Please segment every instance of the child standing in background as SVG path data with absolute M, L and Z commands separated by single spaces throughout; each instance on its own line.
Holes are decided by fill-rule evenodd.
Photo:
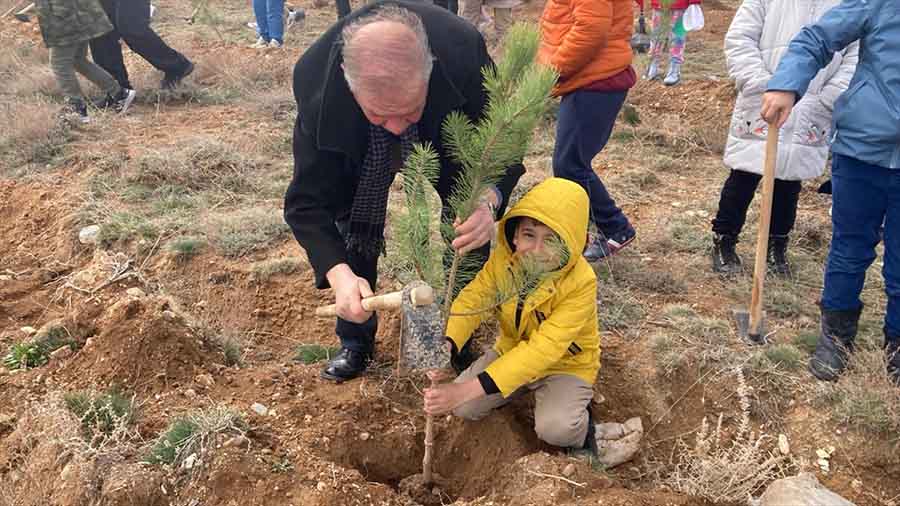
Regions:
M 87 58 L 89 40 L 110 32 L 113 28 L 98 0 L 37 0 L 36 5 L 39 24 L 44 42 L 50 51 L 50 65 L 67 102 L 67 111 L 85 124 L 89 121 L 87 108 L 76 73 L 80 73 L 106 93 L 107 103 L 121 113 L 125 112 L 135 97 L 135 91 L 120 86 L 112 76 Z
M 669 0 L 670 34 L 664 35 L 660 33 L 663 25 L 663 13 L 665 0 L 652 0 L 651 5 L 652 9 L 651 24 L 651 39 L 650 54 L 651 60 L 644 77 L 649 80 L 657 79 L 660 74 L 660 58 L 663 47 L 668 44 L 670 55 L 670 64 L 666 75 L 663 81 L 665 85 L 670 86 L 678 84 L 681 78 L 681 67 L 684 62 L 684 51 L 687 33 L 682 23 L 684 13 L 690 5 L 701 4 L 701 0 Z M 644 0 L 636 0 L 642 10 L 644 7 Z

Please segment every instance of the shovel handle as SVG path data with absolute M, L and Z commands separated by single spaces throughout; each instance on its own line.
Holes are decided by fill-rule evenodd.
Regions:
M 762 304 L 767 255 L 768 240 L 771 218 L 772 205 L 779 133 L 779 128 L 773 124 L 769 124 L 766 143 L 766 150 L 760 211 L 757 243 L 754 270 L 749 319 L 749 336 L 758 336 L 762 315 Z
M 402 291 L 396 291 L 384 294 L 361 299 L 361 304 L 364 310 L 368 311 L 387 310 L 394 310 L 399 309 L 402 305 Z M 410 292 L 410 297 L 413 305 L 417 306 L 430 304 L 434 302 L 434 291 L 430 286 L 425 285 L 413 288 Z M 336 303 L 320 307 L 315 310 L 316 317 L 333 317 L 337 315 Z

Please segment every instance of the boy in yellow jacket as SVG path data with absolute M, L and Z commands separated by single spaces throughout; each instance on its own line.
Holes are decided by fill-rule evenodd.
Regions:
M 447 332 L 453 351 L 461 350 L 477 327 L 493 313 L 499 321 L 501 334 L 495 345 L 450 383 L 425 390 L 425 411 L 434 415 L 450 412 L 474 421 L 507 403 L 515 396 L 531 391 L 535 393 L 535 429 L 539 438 L 554 446 L 602 451 L 603 439 L 610 439 L 606 426 L 619 424 L 592 425 L 589 409 L 601 354 L 597 316 L 596 279 L 594 271 L 581 254 L 587 237 L 589 199 L 581 185 L 562 178 L 549 178 L 531 190 L 499 221 L 497 246 L 476 278 L 462 290 L 452 306 Z M 483 311 L 509 287 L 516 284 L 512 278 L 527 255 L 534 255 L 545 265 L 561 266 L 545 276 L 524 298 L 514 295 L 491 311 Z

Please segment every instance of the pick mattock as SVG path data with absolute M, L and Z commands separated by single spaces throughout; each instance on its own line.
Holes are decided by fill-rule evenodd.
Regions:
M 401 338 L 401 357 L 407 367 L 427 371 L 447 368 L 450 363 L 450 353 L 444 339 L 443 320 L 440 308 L 436 303 L 425 305 L 404 304 L 402 309 Z M 426 415 L 425 450 L 423 460 L 423 481 L 426 485 L 434 482 L 432 470 L 434 438 L 433 415 Z M 425 284 L 421 282 L 413 282 L 404 291 L 404 299 L 420 286 Z M 432 378 L 431 389 L 437 385 Z
M 765 316 L 762 307 L 764 282 L 766 274 L 768 240 L 771 218 L 775 171 L 777 160 L 779 129 L 773 124 L 769 124 L 766 143 L 766 150 L 763 177 L 763 184 L 754 269 L 750 308 L 749 312 L 741 309 L 733 311 L 739 335 L 755 344 L 766 344 Z
M 443 321 L 440 308 L 434 301 L 434 290 L 422 281 L 414 281 L 399 291 L 363 299 L 362 306 L 367 311 L 401 309 L 401 326 L 400 351 L 398 362 L 402 361 L 408 368 L 426 370 L 445 369 L 450 364 L 450 353 L 443 339 Z M 423 459 L 423 478 L 425 485 L 434 482 L 431 467 L 433 459 L 433 417 L 429 414 L 426 418 L 425 451 Z M 336 306 L 332 305 L 316 308 L 315 315 L 321 317 L 336 316 Z M 432 388 L 436 385 L 432 380 Z
M 405 291 L 398 291 L 361 299 L 361 305 L 366 311 L 387 310 L 394 310 L 401 309 L 405 301 L 403 298 Z M 425 284 L 414 286 L 406 298 L 411 306 L 422 306 L 433 304 L 434 300 L 434 292 L 432 288 Z M 333 317 L 337 316 L 337 311 L 335 303 L 330 305 L 318 307 L 315 311 L 315 315 L 319 317 Z

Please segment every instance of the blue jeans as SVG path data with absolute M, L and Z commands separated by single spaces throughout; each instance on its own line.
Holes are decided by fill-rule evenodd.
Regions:
M 258 28 L 257 29 L 259 36 L 267 42 L 271 40 L 275 40 L 283 44 L 284 34 L 284 24 L 283 20 L 284 0 L 253 0 L 253 7 Z
M 834 154 L 832 168 L 833 209 L 832 214 L 833 235 L 824 278 L 824 289 L 821 302 L 823 310 L 855 310 L 863 306 L 860 297 L 868 268 L 876 258 L 875 248 L 879 241 L 879 230 L 884 223 L 884 235 L 885 251 L 883 273 L 888 300 L 885 321 L 885 333 L 891 336 L 900 336 L 900 171 L 869 164 L 850 157 Z
M 627 91 L 617 92 L 601 92 L 578 90 L 562 97 L 558 114 L 556 143 L 553 156 L 553 171 L 555 176 L 571 180 L 582 185 L 589 195 L 591 219 L 604 236 L 611 237 L 621 234 L 631 228 L 629 221 L 610 195 L 592 167 L 592 160 L 605 146 L 609 139 L 617 116 L 625 101 Z

